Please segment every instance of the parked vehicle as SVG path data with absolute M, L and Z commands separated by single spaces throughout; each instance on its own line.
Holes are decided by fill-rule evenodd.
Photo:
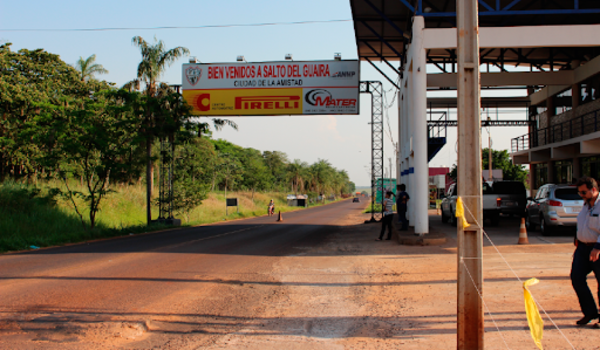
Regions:
M 483 207 L 483 220 L 489 219 L 491 226 L 497 226 L 499 222 L 499 214 L 500 212 L 499 201 L 493 192 L 492 187 L 483 181 L 482 187 L 483 197 L 482 195 Z M 458 196 L 457 183 L 450 185 L 446 196 L 442 201 L 441 205 L 442 213 L 442 222 L 448 222 L 452 225 L 456 225 L 456 219 L 455 215 L 456 207 L 456 200 Z
M 494 181 L 492 184 L 492 189 L 497 198 L 500 198 L 500 213 L 503 214 L 515 215 L 519 217 L 524 217 L 527 203 L 527 198 L 526 189 L 523 183 L 519 181 L 512 181 L 506 180 L 504 181 Z
M 526 208 L 526 226 L 528 230 L 534 230 L 538 225 L 543 235 L 548 235 L 557 228 L 562 227 L 576 227 L 577 223 L 577 217 L 584 203 L 584 202 L 577 192 L 577 187 L 573 185 L 567 185 L 547 184 L 540 187 L 535 198 L 527 198 L 529 201 Z

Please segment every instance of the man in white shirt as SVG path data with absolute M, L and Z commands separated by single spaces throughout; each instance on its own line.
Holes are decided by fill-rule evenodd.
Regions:
M 599 317 L 597 305 L 587 283 L 587 276 L 593 271 L 599 285 L 598 296 L 600 300 L 600 206 L 598 203 L 600 199 L 597 181 L 590 177 L 582 177 L 576 184 L 579 194 L 585 202 L 577 218 L 577 233 L 575 242 L 576 248 L 573 258 L 572 269 L 570 275 L 573 287 L 578 297 L 581 309 L 584 315 L 584 317 L 576 322 L 577 325 L 582 326 Z M 599 322 L 594 326 L 599 327 Z
M 383 210 L 382 227 L 380 235 L 376 240 L 381 241 L 383 237 L 386 227 L 388 227 L 388 234 L 386 240 L 391 240 L 392 230 L 393 208 L 394 201 L 391 198 L 394 192 L 388 191 L 385 194 L 385 198 L 383 202 Z

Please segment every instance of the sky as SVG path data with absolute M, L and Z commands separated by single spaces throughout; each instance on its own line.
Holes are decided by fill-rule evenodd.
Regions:
M 150 42 L 156 38 L 165 42 L 167 48 L 186 47 L 201 63 L 235 62 L 237 55 L 243 55 L 248 62 L 283 61 L 286 54 L 291 53 L 295 61 L 330 60 L 336 52 L 342 53 L 342 59 L 358 59 L 349 0 L 290 0 L 284 1 L 266 0 L 174 1 L 138 0 L 93 2 L 64 0 L 50 1 L 14 1 L 0 0 L 0 43 L 12 42 L 12 50 L 41 48 L 51 53 L 58 54 L 65 63 L 73 64 L 81 57 L 86 58 L 93 54 L 109 73 L 96 77 L 121 86 L 134 78 L 141 58 L 139 50 L 130 40 L 136 35 Z M 370 185 L 371 150 L 370 103 L 369 94 L 360 97 L 360 115 L 288 116 L 266 117 L 231 117 L 240 126 L 237 131 L 227 128 L 213 134 L 213 138 L 221 138 L 243 147 L 250 147 L 263 151 L 281 151 L 286 153 L 291 162 L 295 159 L 311 163 L 323 158 L 340 170 L 346 170 L 357 187 Z M 385 173 L 389 174 L 389 158 L 393 158 L 391 174 L 396 174 L 394 142 L 398 141 L 398 114 L 394 87 L 367 62 L 361 64 L 361 80 L 382 80 L 385 92 L 384 103 L 384 155 Z M 526 127 L 492 128 L 492 149 L 510 149 L 510 139 L 525 134 Z M 448 131 L 448 143 L 431 162 L 430 166 L 452 166 L 456 161 L 456 129 L 451 127 Z M 182 75 L 181 66 L 189 61 L 187 57 L 174 63 L 160 80 L 169 84 L 181 84 Z M 502 114 L 501 119 L 525 119 L 525 112 Z M 397 78 L 386 65 L 381 63 L 377 65 L 393 79 Z M 482 133 L 482 146 L 487 147 L 488 134 L 485 129 Z M 294 24 L 288 23 L 313 21 L 318 23 Z M 489 111 L 494 119 L 497 112 Z M 180 27 L 167 29 L 158 27 Z

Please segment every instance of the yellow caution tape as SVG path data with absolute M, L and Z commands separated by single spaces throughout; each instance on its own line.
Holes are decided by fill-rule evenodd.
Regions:
M 464 209 L 463 202 L 461 197 L 458 197 L 456 203 L 456 210 L 455 214 L 456 218 L 457 218 L 461 219 L 463 227 L 464 228 L 466 228 L 470 226 L 470 225 L 466 219 L 464 213 Z
M 535 278 L 531 278 L 523 283 L 525 307 L 528 323 L 530 329 L 531 335 L 535 343 L 540 350 L 544 350 L 543 349 L 541 341 L 543 336 L 543 330 L 544 326 L 543 321 L 540 315 L 536 304 L 528 288 L 528 287 L 539 283 L 539 280 Z

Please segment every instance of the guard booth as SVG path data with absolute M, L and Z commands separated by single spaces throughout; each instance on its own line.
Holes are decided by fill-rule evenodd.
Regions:
M 287 206 L 303 207 L 307 207 L 308 205 L 308 196 L 306 195 L 288 195 L 287 198 Z

